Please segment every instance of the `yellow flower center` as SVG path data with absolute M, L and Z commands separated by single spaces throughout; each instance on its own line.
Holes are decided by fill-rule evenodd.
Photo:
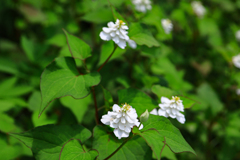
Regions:
M 172 99 L 175 100 L 176 102 L 180 101 L 180 98 L 176 96 Z
M 121 20 L 119 20 L 119 29 L 123 24 L 124 26 L 124 22 Z
M 131 108 L 131 106 L 129 104 L 125 103 L 122 108 L 124 110 L 122 111 L 126 111 L 125 112 L 130 110 Z

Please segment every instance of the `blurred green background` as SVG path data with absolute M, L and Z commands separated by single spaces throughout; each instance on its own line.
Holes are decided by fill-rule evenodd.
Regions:
M 173 154 L 168 148 L 164 149 L 164 159 L 179 160 L 193 159 L 206 160 L 236 160 L 240 159 L 240 97 L 236 93 L 236 89 L 240 88 L 240 70 L 232 64 L 232 57 L 240 53 L 240 43 L 235 39 L 235 34 L 240 28 L 240 0 L 203 0 L 202 3 L 207 11 L 203 18 L 198 18 L 193 11 L 190 0 L 152 0 L 152 9 L 145 14 L 136 12 L 130 0 L 109 0 L 112 4 L 125 19 L 130 27 L 129 35 L 139 29 L 143 32 L 153 35 L 160 44 L 160 47 L 139 46 L 136 50 L 128 48 L 124 50 L 118 49 L 110 61 L 101 71 L 102 79 L 100 86 L 96 87 L 97 99 L 99 107 L 99 116 L 106 112 L 103 92 L 104 88 L 110 91 L 113 97 L 113 101 L 117 104 L 117 91 L 124 88 L 133 87 L 143 91 L 159 102 L 161 101 L 151 92 L 156 89 L 160 92 L 167 88 L 171 89 L 199 102 L 190 109 L 185 110 L 186 123 L 182 125 L 174 119 L 170 120 L 181 132 L 186 140 L 197 153 L 197 157 L 190 153 Z M 95 126 L 93 100 L 91 95 L 83 99 L 75 100 L 70 97 L 64 97 L 54 101 L 38 120 L 39 107 L 41 102 L 40 83 L 40 76 L 46 66 L 58 56 L 71 56 L 62 28 L 79 37 L 91 46 L 93 56 L 86 61 L 89 68 L 94 71 L 102 64 L 111 52 L 114 43 L 100 40 L 99 34 L 104 26 L 110 21 L 114 21 L 110 7 L 107 0 L 0 0 L 0 149 L 0 160 L 6 160 L 10 159 L 25 160 L 34 159 L 30 149 L 16 139 L 9 136 L 7 132 L 19 132 L 26 131 L 35 127 L 47 124 L 82 124 L 90 130 Z M 161 19 L 168 18 L 173 22 L 174 28 L 171 34 L 165 34 L 161 25 Z M 82 65 L 80 59 L 77 63 L 80 70 Z M 86 146 L 91 148 L 91 140 Z

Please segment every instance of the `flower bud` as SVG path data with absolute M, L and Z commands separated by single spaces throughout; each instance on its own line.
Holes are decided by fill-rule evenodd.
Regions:
M 140 122 L 143 123 L 141 122 L 146 122 L 147 121 L 149 117 L 149 113 L 147 109 L 143 114 L 142 112 L 142 115 L 140 117 Z

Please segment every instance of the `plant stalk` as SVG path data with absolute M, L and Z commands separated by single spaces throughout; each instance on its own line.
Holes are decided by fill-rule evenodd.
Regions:
M 124 144 L 125 144 L 134 136 L 130 137 L 123 142 L 115 151 L 106 158 L 103 160 L 108 160 L 110 158 L 124 146 Z
M 95 120 L 97 125 L 99 125 L 99 119 L 98 114 L 98 110 L 96 98 L 95 89 L 93 85 L 92 88 L 92 92 L 94 101 L 95 111 Z
M 111 54 L 105 62 L 101 65 L 97 71 L 99 72 L 103 67 L 109 60 L 110 59 L 117 48 L 117 45 L 115 43 L 114 49 Z

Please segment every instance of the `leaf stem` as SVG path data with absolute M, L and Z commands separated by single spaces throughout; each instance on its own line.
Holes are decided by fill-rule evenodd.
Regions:
M 94 101 L 95 111 L 95 120 L 97 125 L 99 125 L 99 119 L 98 114 L 98 110 L 96 98 L 95 89 L 93 85 L 92 88 L 92 92 Z
M 99 72 L 103 67 L 109 60 L 117 48 L 117 45 L 115 44 L 114 48 L 111 54 L 105 62 L 101 65 L 97 71 Z
M 164 136 L 164 142 L 163 140 L 164 145 L 161 150 L 160 155 L 160 160 L 161 160 L 161 156 L 164 148 L 166 144 L 166 140 Z
M 115 151 L 106 158 L 103 160 L 108 160 L 110 158 L 124 146 L 124 144 L 125 144 L 132 138 L 134 137 L 132 136 L 133 137 L 130 137 L 123 142 Z

